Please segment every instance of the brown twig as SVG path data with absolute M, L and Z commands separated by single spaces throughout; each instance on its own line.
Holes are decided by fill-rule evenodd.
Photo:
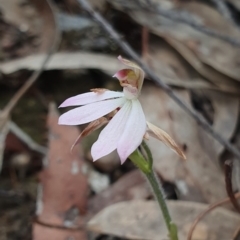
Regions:
M 58 28 L 57 21 L 54 11 L 54 7 L 51 1 L 52 0 L 46 0 L 53 15 L 54 22 L 55 26 L 55 32 L 53 40 L 51 46 L 50 46 L 42 63 L 38 70 L 35 71 L 25 83 L 15 94 L 7 104 L 3 110 L 2 113 L 4 115 L 9 116 L 10 113 L 15 106 L 22 97 L 28 90 L 36 81 L 43 71 L 46 65 L 50 59 L 53 53 L 57 47 L 59 42 L 60 42 L 60 32 Z
M 229 141 L 225 139 L 213 129 L 211 125 L 199 114 L 191 108 L 176 95 L 171 88 L 167 85 L 147 66 L 130 46 L 127 42 L 123 40 L 121 36 L 117 33 L 107 20 L 106 20 L 97 12 L 92 8 L 89 4 L 87 0 L 76 0 L 81 4 L 82 8 L 88 12 L 94 18 L 98 21 L 98 22 L 110 35 L 121 48 L 127 54 L 142 68 L 149 77 L 169 95 L 173 100 L 193 118 L 194 118 L 199 125 L 204 129 L 214 138 L 240 160 L 240 153 Z
M 232 185 L 232 171 L 233 165 L 231 160 L 227 160 L 226 162 L 225 160 L 224 167 L 225 178 L 226 190 L 232 204 L 237 211 L 240 212 L 240 207 L 237 201 L 233 192 Z
M 210 205 L 204 212 L 200 213 L 194 221 L 193 224 L 192 224 L 188 234 L 187 240 L 191 240 L 192 238 L 193 233 L 197 225 L 200 221 L 201 220 L 211 211 L 218 207 L 231 201 L 229 197 L 227 198 L 226 198 L 216 203 Z M 240 192 L 239 192 L 235 194 L 235 198 L 240 198 Z
M 148 52 L 149 36 L 149 32 L 147 27 L 145 26 L 143 26 L 142 29 L 142 58 L 146 60 L 147 60 L 148 56 Z
M 48 223 L 41 221 L 36 217 L 34 217 L 32 221 L 33 221 L 33 222 L 45 227 L 49 228 L 62 230 L 73 231 L 81 231 L 86 230 L 86 227 L 85 226 L 75 227 L 68 227 L 61 225 L 54 224 Z

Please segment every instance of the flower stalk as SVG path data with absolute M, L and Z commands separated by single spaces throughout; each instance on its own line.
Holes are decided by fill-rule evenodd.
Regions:
M 177 227 L 172 221 L 167 205 L 165 200 L 165 196 L 164 191 L 153 170 L 152 163 L 152 155 L 150 150 L 145 142 L 144 143 L 143 141 L 142 146 L 147 156 L 147 160 L 146 160 L 138 149 L 133 152 L 129 157 L 129 158 L 145 175 L 148 181 L 151 186 L 157 201 L 159 205 L 168 230 L 170 239 L 173 240 L 178 240 Z
M 153 137 L 159 140 L 175 152 L 183 159 L 186 159 L 185 155 L 172 138 L 163 130 L 153 124 L 148 122 L 142 108 L 139 98 L 144 80 L 145 74 L 143 70 L 136 64 L 119 56 L 118 59 L 126 68 L 119 70 L 113 77 L 117 78 L 123 89 L 122 93 L 101 88 L 94 88 L 89 92 L 71 97 L 65 100 L 59 107 L 65 107 L 74 106 L 77 107 L 61 115 L 59 121 L 59 125 L 79 125 L 89 123 L 76 140 L 72 147 L 73 148 L 76 144 L 80 142 L 82 138 L 87 136 L 94 131 L 102 126 L 106 125 L 99 135 L 98 139 L 93 145 L 91 149 L 91 154 L 94 162 L 95 161 L 109 154 L 115 150 L 117 150 L 121 163 L 122 164 L 129 158 L 146 176 L 153 190 L 163 215 L 169 234 L 170 240 L 178 240 L 177 231 L 177 227 L 172 221 L 166 203 L 163 190 L 153 170 L 153 160 L 151 152 L 149 148 L 143 139 L 149 139 L 149 137 Z M 140 144 L 142 152 L 138 150 Z
M 150 174 L 152 170 L 149 164 L 144 158 L 142 154 L 137 150 L 135 150 L 129 157 L 129 158 L 143 173 L 147 175 L 148 174 Z

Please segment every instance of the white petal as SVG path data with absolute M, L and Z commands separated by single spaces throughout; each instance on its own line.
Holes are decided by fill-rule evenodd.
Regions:
M 134 152 L 141 143 L 143 139 L 143 137 L 146 131 L 146 120 L 140 102 L 137 100 L 132 100 L 132 108 L 126 125 L 120 139 L 119 138 L 117 149 L 119 155 L 122 163 L 126 160 L 131 153 Z
M 77 106 L 84 105 L 91 103 L 97 102 L 103 100 L 113 98 L 123 97 L 123 93 L 122 92 L 110 91 L 106 91 L 102 92 L 97 92 L 99 93 L 94 92 L 90 92 L 71 97 L 65 100 L 59 107 Z
M 116 149 L 117 147 L 117 143 L 119 139 L 122 134 L 129 116 L 131 109 L 131 101 L 126 101 L 126 102 L 123 106 L 116 114 L 113 118 L 108 124 L 102 131 L 99 136 L 98 140 L 93 144 L 91 151 L 94 162 L 95 161 L 100 158 L 110 153 Z
M 117 98 L 119 99 L 115 99 L 107 100 L 90 104 L 80 107 L 74 109 L 67 112 L 60 116 L 59 120 L 59 124 L 66 125 L 75 125 L 84 124 L 95 120 L 109 113 L 124 104 L 126 100 L 125 98 Z

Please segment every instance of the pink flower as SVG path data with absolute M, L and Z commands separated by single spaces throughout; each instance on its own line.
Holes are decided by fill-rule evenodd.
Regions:
M 122 69 L 113 76 L 119 79 L 121 86 L 123 86 L 123 92 L 112 91 L 105 89 L 92 89 L 92 92 L 81 94 L 70 98 L 64 101 L 59 107 L 77 106 L 81 106 L 67 112 L 60 116 L 59 120 L 59 124 L 66 125 L 78 125 L 88 123 L 90 123 L 75 142 L 74 147 L 80 139 L 105 124 L 108 123 L 106 127 L 101 132 L 97 141 L 92 145 L 91 152 L 94 161 L 95 161 L 117 149 L 121 162 L 124 163 L 128 156 L 138 148 L 147 132 L 147 124 L 151 134 L 167 144 L 165 140 L 163 140 L 162 133 L 160 139 L 156 132 L 158 128 L 155 126 L 147 122 L 140 103 L 138 99 L 142 86 L 144 78 L 144 71 L 137 65 L 119 56 L 118 59 L 125 65 L 129 67 L 128 69 Z M 176 145 L 172 139 L 171 146 L 173 149 L 179 153 L 176 149 Z M 150 131 L 153 127 L 154 131 Z

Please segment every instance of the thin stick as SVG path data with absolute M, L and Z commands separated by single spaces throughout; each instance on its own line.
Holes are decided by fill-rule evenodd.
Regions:
M 127 54 L 142 68 L 149 77 L 169 95 L 173 100 L 193 118 L 194 118 L 199 125 L 204 129 L 214 138 L 240 160 L 240 153 L 229 141 L 225 139 L 213 129 L 211 125 L 199 114 L 191 108 L 176 95 L 171 88 L 167 85 L 147 66 L 130 46 L 127 42 L 122 39 L 122 38 L 104 18 L 92 8 L 86 0 L 76 0 L 81 4 L 82 8 L 88 12 L 91 16 L 97 20 L 100 25 L 104 28 L 122 49 Z
M 57 21 L 56 17 L 54 13 L 54 8 L 52 4 L 51 0 L 46 0 L 52 12 L 54 19 L 55 28 L 55 32 L 52 44 L 51 45 L 47 52 L 46 56 L 38 70 L 35 71 L 25 83 L 16 93 L 7 104 L 3 110 L 3 113 L 7 115 L 9 115 L 12 110 L 16 105 L 21 98 L 36 81 L 43 71 L 46 65 L 50 59 L 53 53 L 57 47 L 59 42 L 60 42 L 60 33 L 58 28 Z
M 240 212 L 240 207 L 235 196 L 233 192 L 232 185 L 232 171 L 233 165 L 231 160 L 227 160 L 226 162 L 225 160 L 224 166 L 225 178 L 226 190 L 232 204 L 237 211 Z
M 56 229 L 60 230 L 75 231 L 81 231 L 86 230 L 86 226 L 74 227 L 68 227 L 61 225 L 59 225 L 48 223 L 41 221 L 36 217 L 34 217 L 32 221 L 32 222 L 48 228 Z
M 149 51 L 148 49 L 149 39 L 149 35 L 148 28 L 145 26 L 143 26 L 142 29 L 142 58 L 146 60 L 147 60 Z
M 195 229 L 198 223 L 211 211 L 218 207 L 231 201 L 229 197 L 227 198 L 226 198 L 218 202 L 211 205 L 203 212 L 198 215 L 194 221 L 189 231 L 188 235 L 187 240 L 192 240 L 192 236 Z M 235 198 L 240 198 L 240 192 L 239 192 L 235 194 Z

